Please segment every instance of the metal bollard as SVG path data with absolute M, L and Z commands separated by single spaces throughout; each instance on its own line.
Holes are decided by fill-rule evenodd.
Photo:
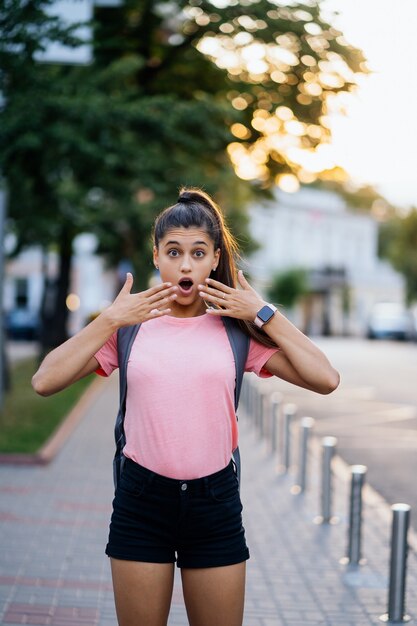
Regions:
M 314 521 L 317 523 L 333 523 L 337 521 L 337 518 L 332 517 L 331 512 L 332 488 L 332 475 L 331 464 L 337 443 L 337 439 L 331 436 L 322 438 L 322 448 L 323 452 L 322 459 L 322 479 L 321 502 L 321 516 L 316 517 Z
M 275 454 L 277 450 L 277 440 L 279 421 L 279 413 L 282 402 L 283 397 L 281 393 L 276 391 L 272 393 L 271 398 L 271 420 L 270 441 L 271 453 Z
M 283 433 L 281 450 L 282 462 L 282 472 L 287 473 L 289 469 L 291 460 L 291 423 L 296 413 L 297 408 L 295 404 L 288 403 L 283 406 Z
M 399 503 L 392 506 L 393 516 L 391 542 L 390 573 L 388 601 L 388 613 L 381 616 L 380 620 L 387 623 L 403 623 L 410 620 L 410 616 L 405 614 L 405 596 L 407 556 L 408 549 L 407 538 L 411 508 L 408 504 Z
M 366 476 L 367 467 L 363 465 L 355 465 L 351 467 L 351 480 L 350 507 L 348 537 L 348 541 L 347 556 L 340 560 L 341 563 L 356 566 L 361 563 L 366 562 L 361 557 L 362 520 L 362 491 Z
M 294 494 L 299 494 L 305 491 L 306 487 L 307 462 L 308 450 L 308 442 L 310 434 L 315 422 L 312 417 L 305 417 L 301 419 L 300 426 L 300 440 L 298 466 L 298 475 L 297 484 L 292 487 L 291 492 Z

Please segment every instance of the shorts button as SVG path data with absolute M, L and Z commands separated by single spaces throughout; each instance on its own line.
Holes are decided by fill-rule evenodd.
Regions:
M 181 486 L 181 490 L 184 491 L 187 489 L 187 483 L 182 483 Z

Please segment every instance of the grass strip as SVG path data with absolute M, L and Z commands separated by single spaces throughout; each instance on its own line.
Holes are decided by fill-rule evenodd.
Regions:
M 87 387 L 94 380 L 94 376 L 89 376 L 79 381 L 70 387 L 58 393 L 46 398 L 37 395 L 31 385 L 31 378 L 37 368 L 38 361 L 34 358 L 22 360 L 13 366 L 11 374 L 11 389 L 6 395 L 3 409 L 0 413 L 0 453 L 34 453 L 41 447 L 60 423 L 73 407 Z

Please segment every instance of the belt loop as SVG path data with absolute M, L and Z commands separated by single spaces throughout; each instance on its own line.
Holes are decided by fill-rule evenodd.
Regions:
M 209 479 L 206 475 L 203 479 L 204 481 L 204 489 L 206 494 L 209 494 Z

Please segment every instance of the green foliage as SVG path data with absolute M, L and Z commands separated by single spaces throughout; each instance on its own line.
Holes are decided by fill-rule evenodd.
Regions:
M 45 442 L 80 397 L 83 392 L 92 381 L 92 377 L 86 377 L 67 389 L 48 398 L 44 398 L 35 394 L 30 383 L 31 378 L 36 369 L 36 363 L 32 358 L 18 363 L 12 370 L 13 380 L 12 389 L 8 394 L 3 408 L 0 414 L 0 452 L 16 452 L 32 453 L 37 451 Z
M 379 235 L 379 254 L 389 260 L 395 269 L 404 275 L 406 283 L 406 294 L 408 305 L 417 300 L 417 209 L 413 208 L 406 216 L 397 216 L 381 225 Z
M 273 278 L 268 292 L 268 296 L 274 303 L 279 304 L 289 308 L 293 307 L 301 297 L 308 293 L 308 282 L 306 269 L 301 268 L 292 268 L 277 274 Z
M 54 0 L 2 0 L 0 7 L 0 31 L 2 35 L 0 42 L 0 91 L 5 93 L 17 87 L 15 83 L 19 78 L 27 75 L 28 66 L 33 65 L 42 53 L 46 51 L 51 42 L 58 42 L 70 47 L 77 47 L 81 42 L 75 33 L 79 24 L 68 26 L 63 24 L 59 17 L 52 15 L 50 11 L 54 4 Z

